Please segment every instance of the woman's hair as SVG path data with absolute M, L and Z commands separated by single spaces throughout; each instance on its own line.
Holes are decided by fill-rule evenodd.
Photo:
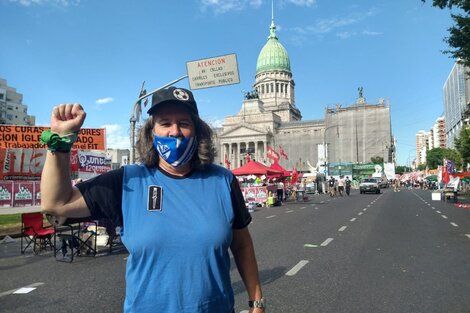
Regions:
M 212 130 L 208 124 L 201 119 L 197 115 L 191 114 L 192 120 L 195 126 L 196 135 L 197 143 L 198 141 L 197 153 L 195 153 L 191 162 L 191 167 L 194 169 L 203 169 L 205 165 L 213 163 L 216 155 L 216 151 L 212 139 Z M 159 159 L 158 153 L 154 147 L 154 139 L 153 130 L 155 123 L 155 116 L 153 115 L 147 119 L 142 127 L 140 127 L 136 147 L 138 155 L 137 159 L 148 167 L 157 167 Z

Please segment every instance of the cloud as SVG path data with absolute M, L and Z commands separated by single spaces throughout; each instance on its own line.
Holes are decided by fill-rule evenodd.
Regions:
M 354 12 L 342 17 L 334 17 L 326 19 L 322 19 L 317 21 L 312 25 L 307 26 L 303 27 L 296 27 L 290 29 L 294 31 L 303 34 L 307 33 L 320 35 L 332 32 L 338 29 L 358 23 L 379 13 L 379 9 L 372 8 L 367 11 L 361 12 Z
M 377 32 L 365 30 L 362 33 L 363 35 L 374 36 L 382 35 L 384 33 L 380 32 Z
M 21 5 L 27 7 L 35 5 L 51 5 L 62 6 L 66 7 L 72 5 L 78 5 L 80 2 L 80 0 L 10 0 L 10 2 L 16 3 Z
M 302 6 L 311 7 L 315 5 L 316 4 L 316 0 L 286 0 L 287 3 L 291 3 L 298 6 Z
M 201 0 L 201 5 L 202 5 L 201 9 L 204 11 L 208 9 L 212 9 L 216 14 L 223 14 L 232 11 L 241 11 L 247 7 L 258 8 L 262 5 L 262 0 Z
M 355 32 L 350 32 L 346 31 L 344 32 L 340 32 L 336 34 L 336 35 L 342 39 L 346 39 L 356 35 L 358 34 Z
M 206 123 L 213 128 L 218 128 L 222 127 L 224 120 L 224 118 L 210 117 L 206 117 L 204 118 L 203 118 Z
M 110 103 L 114 101 L 114 98 L 110 97 L 104 97 L 106 98 L 101 98 L 96 100 L 95 103 L 99 105 Z
M 117 124 L 109 124 L 101 126 L 101 127 L 106 129 L 106 142 L 107 148 L 120 149 L 130 149 L 130 138 L 128 133 L 126 128 L 125 130 L 121 125 Z

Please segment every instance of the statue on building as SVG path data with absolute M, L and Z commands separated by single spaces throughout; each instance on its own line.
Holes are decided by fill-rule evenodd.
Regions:
M 358 90 L 359 94 L 359 98 L 363 98 L 363 87 L 359 87 Z
M 259 98 L 257 90 L 255 89 L 256 90 L 249 91 L 244 93 L 244 96 L 245 100 L 256 99 L 258 99 Z

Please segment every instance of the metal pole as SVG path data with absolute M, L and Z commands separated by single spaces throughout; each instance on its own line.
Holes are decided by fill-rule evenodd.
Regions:
M 135 107 L 139 102 L 148 97 L 152 95 L 160 90 L 168 87 L 188 77 L 188 75 L 185 75 L 168 83 L 146 94 L 139 97 L 134 104 L 132 108 L 132 112 L 130 120 L 129 119 L 130 123 L 131 149 L 130 164 L 134 164 L 135 162 L 135 127 L 137 120 L 135 117 L 134 112 Z

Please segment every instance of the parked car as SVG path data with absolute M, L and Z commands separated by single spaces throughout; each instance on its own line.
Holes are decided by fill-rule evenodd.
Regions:
M 364 178 L 360 184 L 359 187 L 360 193 L 362 194 L 367 192 L 380 193 L 380 191 L 379 182 L 377 178 Z

